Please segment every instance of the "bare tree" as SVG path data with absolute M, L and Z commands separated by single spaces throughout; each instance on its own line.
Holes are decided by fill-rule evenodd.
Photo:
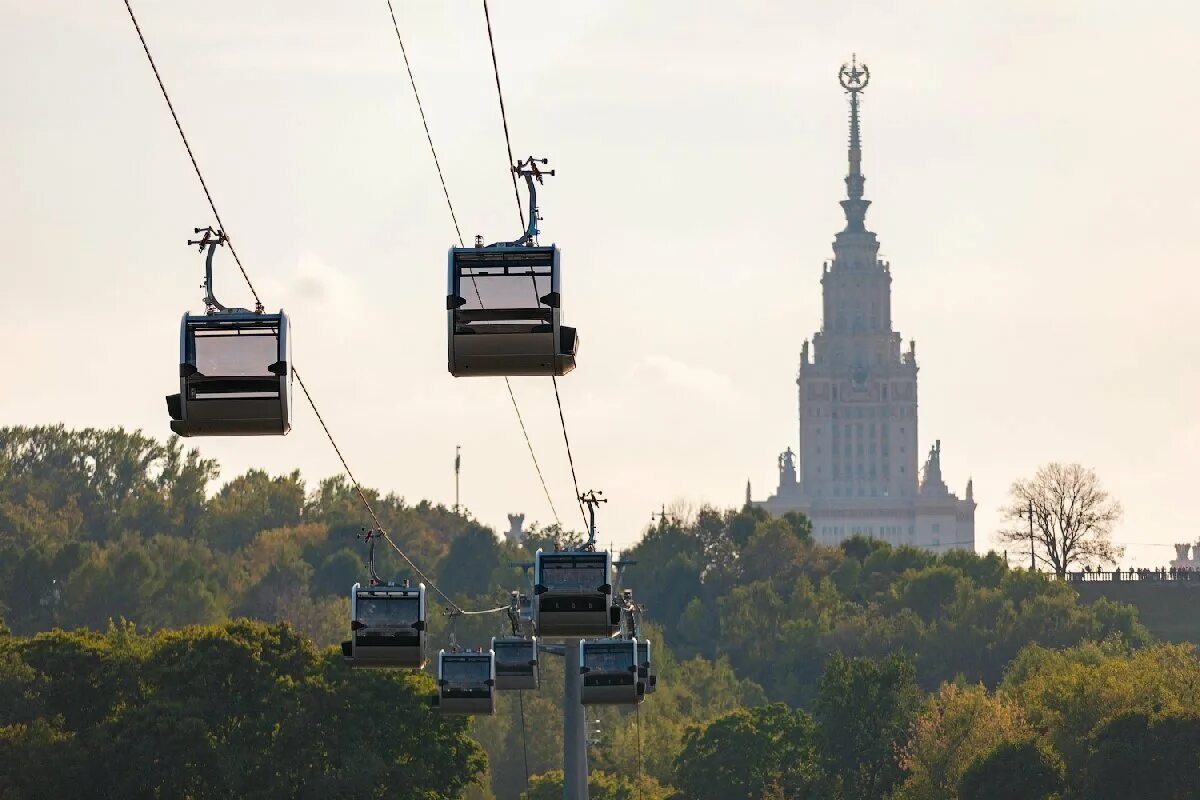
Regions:
M 1094 471 L 1077 464 L 1050 463 L 1040 467 L 1032 479 L 1015 481 L 1009 490 L 1010 502 L 1002 509 L 1009 526 L 998 533 L 1001 541 L 1030 547 L 1035 557 L 1062 578 L 1074 564 L 1115 564 L 1124 550 L 1111 542 L 1112 527 L 1122 516 L 1121 504 L 1102 488 Z

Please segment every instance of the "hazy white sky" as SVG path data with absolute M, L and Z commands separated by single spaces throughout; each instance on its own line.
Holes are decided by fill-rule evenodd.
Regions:
M 974 476 L 980 549 L 990 546 L 1008 484 L 1051 459 L 1092 465 L 1128 511 L 1116 535 L 1139 565 L 1166 563 L 1172 542 L 1198 538 L 1193 495 L 1199 445 L 1195 238 L 1200 8 L 1192 2 L 949 2 L 495 2 L 491 10 L 516 153 L 550 156 L 559 173 L 543 191 L 543 239 L 564 249 L 564 313 L 582 337 L 579 369 L 560 383 L 582 487 L 606 491 L 600 536 L 619 545 L 635 540 L 661 502 L 739 504 L 749 477 L 759 498 L 775 487 L 775 454 L 797 441 L 795 375 L 801 341 L 820 327 L 820 270 L 841 221 L 847 111 L 835 71 L 854 50 L 873 68 L 863 110 L 869 222 L 892 265 L 896 328 L 919 343 L 922 449 L 941 437 L 944 473 L 955 492 Z M 139 2 L 134 4 L 233 239 L 266 302 L 293 315 L 296 360 L 362 481 L 410 498 L 453 502 L 453 447 L 464 446 L 463 501 L 481 521 L 504 528 L 506 511 L 551 520 L 501 380 L 450 378 L 445 367 L 445 252 L 454 236 L 384 2 Z M 6 259 L 0 301 L 0 424 L 120 425 L 166 436 L 165 394 L 176 390 L 178 316 L 200 308 L 201 257 L 183 246 L 192 227 L 213 221 L 121 3 L 0 0 L 0 230 Z M 518 231 L 480 2 L 401 3 L 399 20 L 465 237 L 512 238 Z M 308 408 L 300 408 L 293 433 L 284 439 L 193 439 L 230 477 L 252 466 L 324 477 L 338 466 Z M 549 381 L 513 381 L 563 522 L 578 522 Z M 220 262 L 217 292 L 226 304 L 250 304 L 228 257 Z

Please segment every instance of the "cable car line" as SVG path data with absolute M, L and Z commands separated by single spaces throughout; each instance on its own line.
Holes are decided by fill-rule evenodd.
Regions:
M 482 0 L 498 98 L 508 158 L 509 171 L 512 181 L 517 208 L 523 229 L 527 226 L 518 190 L 516 177 L 522 166 L 514 160 L 502 90 L 488 4 L 487 0 Z M 588 525 L 587 515 L 584 509 L 576 469 L 565 420 L 561 398 L 558 388 L 556 377 L 551 374 L 557 408 L 568 458 L 575 494 L 584 525 Z M 536 232 L 536 210 L 533 206 L 532 192 L 533 188 L 530 180 L 531 200 L 531 218 L 528 224 L 529 231 Z M 536 175 L 536 165 L 532 156 L 529 160 Z
M 519 703 L 522 745 L 526 789 L 528 789 L 530 778 L 527 745 L 525 716 L 523 700 L 524 691 L 518 691 L 518 699 Z
M 487 0 L 483 0 L 483 6 L 494 73 L 508 157 L 508 164 L 511 168 L 516 162 L 513 155 L 501 85 L 488 5 Z M 514 196 L 523 230 L 527 226 L 520 200 L 515 171 L 509 171 L 514 191 Z
M 583 496 L 580 491 L 576 470 L 564 416 L 562 404 L 555 376 L 551 375 L 559 417 L 561 425 L 575 493 L 585 528 L 588 524 L 588 519 L 584 507 Z
M 399 29 L 395 12 L 391 0 L 387 0 L 387 4 L 395 32 L 402 54 L 417 105 L 444 194 L 453 221 L 460 247 L 464 243 L 458 220 L 449 193 L 447 185 L 433 141 L 430 130 L 420 97 L 415 83 L 415 79 Z
M 534 464 L 536 472 L 540 481 L 557 526 L 561 527 L 561 522 L 536 456 L 513 390 L 509 378 L 505 376 L 504 381 L 517 416 L 524 439 Z
M 317 419 L 343 467 L 345 473 L 350 480 L 362 504 L 371 518 L 384 541 L 388 543 L 413 570 L 421 580 L 425 582 L 453 609 L 462 612 L 461 608 L 438 587 L 436 583 L 423 572 L 392 539 L 365 494 L 358 480 L 355 476 L 312 397 L 300 373 L 293 366 L 293 373 Z
M 497 613 L 506 610 L 508 606 L 476 611 L 464 610 L 439 588 L 434 581 L 425 574 L 391 538 L 364 492 L 319 410 L 300 373 L 293 365 L 291 372 L 299 385 L 362 503 L 382 537 L 421 578 L 446 602 L 449 609 L 456 615 Z M 225 232 L 225 227 L 166 88 L 129 0 L 123 0 L 157 82 L 211 209 L 221 231 Z M 237 265 L 259 308 L 263 305 L 261 299 L 226 234 L 222 233 L 223 242 L 228 245 Z
M 129 15 L 173 120 L 215 219 L 218 228 L 222 231 L 227 230 L 218 212 L 211 194 L 197 161 L 151 53 L 129 0 L 124 0 Z M 243 265 L 231 240 L 226 235 L 225 240 L 233 257 L 259 308 L 263 307 L 262 302 Z
M 640 703 L 635 706 L 637 752 L 637 776 L 640 783 L 642 776 L 643 762 L 642 751 L 641 732 L 640 711 L 641 705 Z
M 465 246 L 461 230 L 431 133 L 412 69 L 402 38 L 392 2 L 387 0 L 388 8 L 417 105 L 438 175 L 452 220 L 460 247 Z M 509 378 L 505 376 L 504 380 L 526 444 L 540 482 L 556 523 L 561 527 L 561 522 L 536 455 Z M 522 226 L 525 220 L 522 215 Z
M 306 384 L 286 353 L 286 315 L 263 315 L 262 301 L 233 247 L 229 246 L 240 272 L 257 304 L 256 312 L 223 307 L 212 292 L 212 258 L 217 246 L 225 243 L 225 227 L 129 1 L 123 0 L 143 49 L 219 228 L 192 243 L 207 249 L 205 315 L 240 333 L 240 327 L 251 323 L 274 337 L 280 360 L 266 369 L 285 383 L 294 376 L 375 529 L 366 534 L 368 587 L 355 583 L 351 590 L 351 639 L 342 643 L 342 657 L 350 667 L 422 669 L 426 662 L 426 584 L 382 583 L 374 569 L 374 538 L 382 538 L 446 604 L 451 649 L 438 652 L 436 705 L 444 714 L 495 714 L 497 690 L 518 689 L 527 786 L 529 770 L 522 690 L 538 683 L 537 636 L 492 639 L 492 649 L 463 649 L 458 646 L 454 625 L 460 616 L 509 612 L 523 619 L 523 598 L 515 591 L 512 604 L 488 609 L 466 610 L 453 601 L 391 538 L 358 480 Z M 604 501 L 595 493 L 581 494 L 556 379 L 553 384 L 577 500 L 590 536 L 584 549 L 534 554 L 535 592 L 530 621 L 538 632 L 567 638 L 572 658 L 578 643 L 578 700 L 569 696 L 571 681 L 564 682 L 565 701 L 584 705 L 639 705 L 654 684 L 649 642 L 640 640 L 630 592 L 624 591 L 621 604 L 613 602 L 611 554 L 595 551 L 595 505 Z M 197 356 L 193 352 L 191 362 L 181 358 L 181 378 L 222 378 L 194 368 Z M 422 108 L 422 119 L 457 232 L 458 224 Z M 510 394 L 538 474 L 543 477 L 510 384 Z M 185 315 L 182 348 L 199 336 L 189 330 L 190 315 Z M 640 712 L 637 718 L 638 773 L 642 770 Z M 505 651 L 503 681 L 497 671 L 497 650 Z M 531 214 L 526 241 L 536 235 L 536 211 Z M 591 636 L 610 637 L 618 626 L 629 638 L 582 638 Z M 215 434 L 262 433 L 256 430 L 219 430 Z M 219 414 L 214 422 L 227 426 L 230 420 Z M 554 273 L 557 277 L 557 248 L 539 248 L 554 251 Z M 520 654 L 522 645 L 532 651 L 526 660 Z M 388 4 L 399 36 L 391 0 Z M 558 309 L 556 276 L 554 309 Z M 282 416 L 286 434 L 288 414 Z

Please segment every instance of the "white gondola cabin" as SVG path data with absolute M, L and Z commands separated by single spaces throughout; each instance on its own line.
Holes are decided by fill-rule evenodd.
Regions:
M 574 369 L 578 343 L 575 329 L 561 324 L 560 253 L 556 246 L 544 247 L 510 244 L 449 249 L 447 310 L 449 319 L 449 371 L 455 376 L 563 376 Z
M 492 649 L 495 654 L 496 689 L 501 691 L 512 690 L 536 690 L 539 686 L 539 664 L 536 637 L 500 637 L 492 639 Z
M 342 643 L 343 657 L 351 667 L 393 667 L 420 669 L 425 666 L 425 588 L 422 583 L 416 586 L 390 585 L 362 586 L 356 583 L 351 592 L 351 640 Z
M 496 680 L 495 657 L 492 651 L 443 651 L 439 652 L 437 679 L 438 691 L 434 702 L 440 712 L 447 714 L 494 715 Z
M 633 639 L 601 639 L 580 641 L 581 701 L 582 705 L 618 705 L 635 704 L 639 703 L 637 653 L 637 641 Z
M 240 310 L 206 315 L 185 314 L 182 320 L 180 338 L 180 393 L 166 397 L 173 432 L 181 436 L 284 435 L 291 429 L 292 388 L 289 325 L 286 313 L 268 314 Z
M 619 623 L 619 610 L 611 601 L 611 559 L 608 552 L 574 551 L 539 552 L 535 554 L 534 611 L 537 634 L 542 637 L 604 637 L 612 634 Z

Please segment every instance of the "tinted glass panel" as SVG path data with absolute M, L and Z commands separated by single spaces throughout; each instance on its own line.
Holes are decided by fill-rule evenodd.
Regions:
M 527 670 L 529 666 L 529 661 L 533 659 L 533 643 L 506 643 L 497 641 L 493 648 L 495 656 L 497 671 L 510 666 L 518 666 Z
M 248 377 L 273 376 L 268 367 L 278 361 L 278 341 L 274 332 L 242 332 L 217 330 L 194 330 L 195 366 L 201 374 L 208 376 Z
M 415 631 L 414 624 L 420 620 L 420 602 L 418 597 L 372 596 L 360 594 L 357 598 L 357 620 L 368 627 L 360 630 L 361 635 L 374 632 L 411 630 Z
M 491 680 L 491 665 L 489 659 L 479 658 L 464 661 L 447 658 L 442 661 L 442 678 L 447 681 L 447 690 L 456 690 L 486 688 L 486 681 Z
M 606 572 L 607 561 L 603 555 L 578 555 L 568 556 L 552 555 L 541 558 L 539 582 L 551 591 L 558 591 L 595 593 L 601 585 L 608 583 Z
M 585 666 L 589 667 L 592 672 L 617 672 L 626 671 L 634 665 L 634 653 L 632 643 L 618 644 L 585 645 L 584 654 Z
M 531 269 L 527 268 L 513 269 L 506 274 L 503 268 L 461 268 L 459 294 L 466 302 L 461 308 L 467 310 L 489 309 L 487 310 L 545 308 L 539 299 L 551 291 L 550 269 Z

